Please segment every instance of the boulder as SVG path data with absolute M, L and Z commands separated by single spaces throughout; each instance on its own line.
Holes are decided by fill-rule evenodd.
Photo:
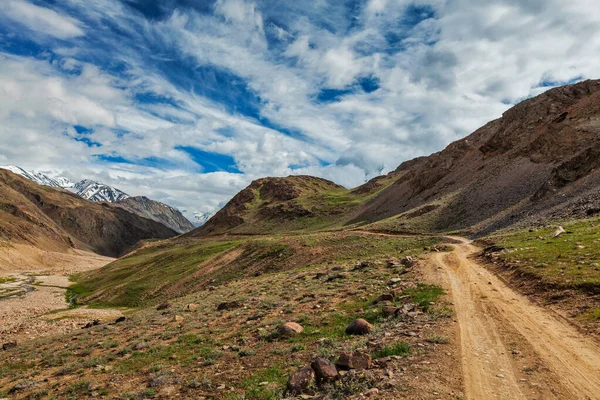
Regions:
M 375 303 L 378 303 L 386 301 L 393 301 L 395 296 L 394 295 L 393 293 L 385 293 L 381 295 L 375 300 Z
M 284 336 L 291 336 L 299 334 L 303 332 L 303 327 L 300 325 L 294 322 L 286 322 L 278 328 L 278 333 Z
M 558 226 L 558 227 L 555 231 L 553 235 L 554 238 L 557 238 L 561 236 L 565 231 L 563 227 L 562 226 Z
M 218 311 L 230 310 L 239 308 L 244 307 L 242 303 L 238 301 L 234 301 L 230 302 L 224 302 L 219 304 L 217 308 Z
M 401 282 L 403 280 L 400 278 L 392 278 L 388 281 L 388 285 L 391 286 L 392 286 Z
M 349 324 L 345 331 L 346 334 L 355 335 L 364 335 L 370 333 L 373 327 L 370 323 L 363 319 L 358 319 Z
M 353 353 L 345 353 L 341 354 L 336 365 L 341 370 L 349 370 L 353 369 L 358 370 L 365 370 L 371 368 L 372 364 L 372 360 L 369 354 L 357 351 Z
M 187 304 L 184 308 L 185 313 L 186 312 L 190 312 L 195 311 L 199 308 L 199 305 L 193 303 L 189 303 L 191 304 Z
M 306 366 L 301 368 L 292 374 L 289 378 L 287 384 L 287 390 L 292 394 L 297 394 L 306 393 L 309 389 L 313 380 L 315 379 L 315 372 L 310 366 Z
M 4 343 L 2 346 L 3 351 L 7 351 L 11 349 L 16 347 L 17 345 L 17 343 L 15 342 L 6 342 L 8 343 Z
M 334 364 L 330 362 L 324 358 L 320 357 L 312 360 L 311 366 L 315 374 L 317 384 L 319 384 L 336 380 L 339 376 L 338 372 Z
M 96 319 L 92 321 L 85 324 L 82 328 L 83 329 L 88 329 L 92 327 L 92 326 L 96 326 L 100 324 L 100 320 Z
M 179 315 L 175 315 L 173 319 L 173 322 L 179 323 L 183 323 L 185 320 L 185 318 L 183 316 Z
M 416 258 L 411 256 L 406 256 L 401 259 L 400 264 L 408 268 L 413 267 L 416 262 Z
M 394 306 L 389 306 L 387 305 L 382 307 L 382 316 L 385 318 L 396 316 L 400 309 Z

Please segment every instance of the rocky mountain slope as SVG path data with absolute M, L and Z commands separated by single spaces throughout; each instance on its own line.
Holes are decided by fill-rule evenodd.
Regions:
M 358 226 L 370 229 L 400 232 L 415 232 L 464 230 L 478 236 L 515 224 L 542 222 L 559 218 L 592 216 L 600 213 L 600 81 L 587 81 L 550 90 L 510 109 L 500 118 L 487 124 L 470 135 L 451 144 L 441 152 L 405 162 L 387 176 L 379 177 L 353 190 L 349 191 L 330 182 L 310 177 L 266 178 L 256 181 L 237 195 L 207 223 L 190 234 L 194 236 L 227 232 L 236 233 L 261 233 Z
M 126 198 L 112 203 L 111 205 L 122 208 L 137 215 L 157 221 L 181 234 L 193 230 L 195 227 L 179 210 L 160 202 L 152 200 L 144 196 L 136 196 Z
M 40 185 L 6 170 L 0 170 L 0 241 L 3 247 L 23 243 L 50 251 L 65 251 L 71 248 L 89 249 L 101 255 L 120 256 L 142 239 L 158 238 L 163 239 L 175 236 L 177 233 L 158 222 L 134 214 L 124 209 L 87 201 L 74 194 L 64 190 Z

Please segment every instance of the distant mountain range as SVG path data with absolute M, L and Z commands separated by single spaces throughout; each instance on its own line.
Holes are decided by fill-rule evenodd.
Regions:
M 204 223 L 209 217 L 194 218 L 194 223 L 190 222 L 179 210 L 160 202 L 141 196 L 132 197 L 117 188 L 87 179 L 74 183 L 65 177 L 52 177 L 40 172 L 28 171 L 18 166 L 10 165 L 0 167 L 22 176 L 36 183 L 41 185 L 65 189 L 75 193 L 85 199 L 96 202 L 105 202 L 117 207 L 125 209 L 135 214 L 161 223 L 180 234 L 187 232 Z

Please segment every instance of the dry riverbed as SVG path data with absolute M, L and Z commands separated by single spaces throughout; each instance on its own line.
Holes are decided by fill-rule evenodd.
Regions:
M 109 320 L 118 317 L 122 313 L 117 310 L 99 310 L 83 308 L 69 309 L 65 295 L 67 288 L 70 284 L 69 275 L 78 272 L 98 268 L 114 260 L 113 259 L 86 252 L 78 252 L 72 255 L 61 255 L 56 257 L 64 258 L 64 264 L 48 266 L 35 266 L 27 270 L 21 268 L 16 272 L 3 272 L 0 276 L 0 329 L 0 344 L 11 342 L 21 342 L 41 337 L 64 333 L 77 329 L 90 320 L 95 319 Z

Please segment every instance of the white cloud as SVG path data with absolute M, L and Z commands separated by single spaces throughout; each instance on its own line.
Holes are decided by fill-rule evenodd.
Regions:
M 181 8 L 149 21 L 115 0 L 68 1 L 70 9 L 85 24 L 87 35 L 97 34 L 96 40 L 111 51 L 97 54 L 98 49 L 67 45 L 54 49 L 63 59 L 47 60 L 3 55 L 0 59 L 0 138 L 11 146 L 0 148 L 0 159 L 32 168 L 69 169 L 78 178 L 90 176 L 135 194 L 144 194 L 192 211 L 212 211 L 253 179 L 266 175 L 308 173 L 325 177 L 352 187 L 381 172 L 388 172 L 406 159 L 434 152 L 503 113 L 511 103 L 541 92 L 540 82 L 558 82 L 597 77 L 600 40 L 597 32 L 600 10 L 593 0 L 504 1 L 446 0 L 373 0 L 350 12 L 342 2 L 291 2 L 219 0 L 209 13 Z M 191 85 L 177 84 L 158 65 L 192 59 L 197 67 L 213 68 L 226 72 L 245 85 L 244 89 L 254 94 L 261 121 L 197 94 Z M 183 145 L 232 156 L 244 174 L 203 173 L 189 155 L 174 148 Z M 92 155 L 114 153 L 129 159 L 162 158 L 172 164 L 166 168 L 151 168 L 126 164 L 98 164 Z M 55 18 L 66 18 L 80 33 L 62 23 L 43 30 L 61 39 L 83 35 L 83 24 L 61 12 L 44 8 Z M 127 67 L 121 74 L 111 74 L 85 59 L 107 54 Z M 71 138 L 77 137 L 70 126 L 76 123 L 95 127 L 90 138 L 104 145 L 93 149 Z M 178 107 L 167 104 L 138 104 L 133 97 L 135 92 L 150 92 L 172 99 Z M 322 89 L 354 89 L 336 101 L 319 103 L 315 100 Z M 381 87 L 370 94 L 358 90 L 358 78 L 374 78 Z M 108 30 L 105 20 L 127 33 L 128 41 Z M 131 132 L 119 136 L 113 128 Z M 282 127 L 290 135 L 278 131 L 270 126 Z M 8 4 L 34 5 L 11 0 Z M 27 21 L 22 12 L 17 21 Z M 67 29 L 58 35 L 57 26 Z M 89 31 L 92 25 L 103 31 Z M 207 80 L 204 85 L 218 85 Z
M 34 5 L 24 0 L 3 0 L 0 4 L 0 10 L 6 16 L 25 25 L 30 29 L 56 37 L 60 39 L 68 39 L 84 35 L 80 22 L 73 18 L 62 15 L 51 9 Z

